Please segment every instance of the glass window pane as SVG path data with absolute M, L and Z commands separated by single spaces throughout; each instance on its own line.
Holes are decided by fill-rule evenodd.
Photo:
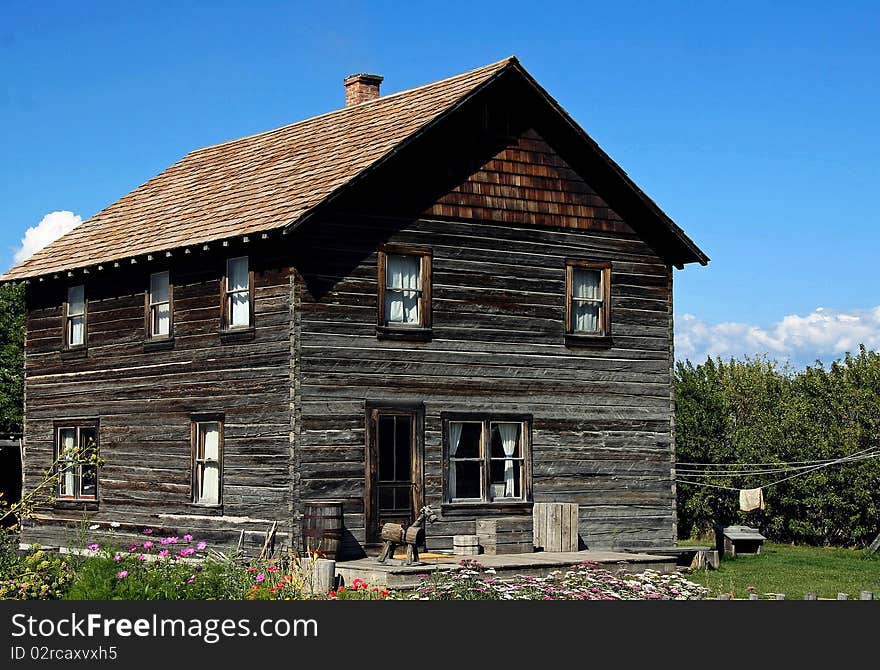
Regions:
M 166 270 L 165 272 L 155 273 L 151 275 L 150 286 L 150 304 L 154 304 L 166 302 L 170 301 L 170 273 Z
M 386 277 L 387 281 L 386 288 L 391 289 L 419 290 L 421 286 L 421 256 L 415 255 L 406 255 L 388 254 L 386 261 Z
M 452 497 L 456 499 L 481 499 L 481 475 L 482 463 L 478 461 L 456 461 L 450 464 L 455 470 L 455 482 Z
M 573 268 L 572 273 L 572 297 L 579 298 L 586 298 L 596 300 L 601 300 L 601 270 L 578 268 Z
M 395 499 L 396 497 L 396 509 L 406 511 L 410 510 L 411 506 L 412 494 L 411 487 L 400 487 L 396 489 Z
M 600 305 L 593 303 L 572 301 L 572 322 L 571 327 L 573 331 L 577 332 L 596 333 L 600 332 Z
M 202 423 L 198 425 L 201 433 L 201 458 L 207 461 L 215 461 L 219 460 L 219 448 L 220 430 L 219 423 L 214 422 Z
M 395 475 L 395 479 L 399 481 L 411 481 L 411 449 L 412 431 L 411 418 L 407 416 L 397 416 L 396 421 L 396 456 L 395 460 L 396 466 Z
M 397 290 L 387 290 L 385 296 L 386 323 L 419 324 L 419 297 L 417 293 Z
M 83 284 L 78 286 L 73 286 L 68 288 L 68 316 L 80 315 L 84 314 L 85 309 L 84 296 L 84 288 Z
M 505 460 L 492 460 L 490 464 L 490 480 L 491 484 L 490 488 L 493 499 L 501 497 L 510 498 L 517 498 L 521 497 L 521 480 L 522 462 L 517 460 L 509 459 Z
M 170 305 L 167 303 L 154 306 L 151 308 L 153 313 L 152 326 L 152 335 L 157 336 L 170 335 Z
M 249 293 L 248 292 L 236 293 L 231 295 L 230 306 L 230 326 L 234 326 L 241 327 L 248 326 L 250 322 Z
M 215 462 L 209 462 L 201 465 L 201 472 L 202 472 L 198 502 L 206 504 L 217 504 L 219 501 L 219 463 Z
M 378 426 L 378 477 L 380 481 L 393 481 L 394 477 L 394 433 L 395 429 L 394 420 L 392 416 L 383 415 L 379 417 Z
M 461 423 L 461 434 L 458 441 L 458 446 L 455 452 L 455 458 L 480 458 L 482 455 L 481 443 L 482 439 L 482 423 Z
M 82 345 L 84 341 L 84 316 L 75 316 L 69 319 L 68 344 L 72 346 L 78 345 Z
M 92 498 L 96 497 L 97 481 L 97 465 L 82 465 L 81 470 L 81 475 L 80 496 L 86 498 Z
M 61 477 L 59 485 L 59 494 L 63 496 L 75 496 L 75 466 L 72 464 L 75 460 L 75 439 L 76 432 L 74 428 L 59 430 L 59 454 L 61 473 Z M 70 465 L 65 465 L 65 463 L 70 463 Z
M 249 288 L 248 257 L 240 257 L 227 260 L 227 291 L 243 291 Z
M 379 492 L 379 509 L 383 511 L 390 511 L 395 509 L 395 493 L 393 488 L 389 487 L 380 487 Z

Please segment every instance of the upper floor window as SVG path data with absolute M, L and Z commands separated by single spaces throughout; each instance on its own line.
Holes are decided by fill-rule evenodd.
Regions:
M 170 271 L 166 271 L 151 274 L 148 296 L 147 315 L 147 335 L 149 339 L 169 338 L 171 334 L 172 304 L 170 276 Z
M 98 466 L 98 427 L 96 421 L 77 421 L 68 425 L 56 424 L 56 439 L 55 460 L 59 477 L 58 492 L 59 499 L 80 500 L 97 500 Z
M 566 266 L 566 333 L 574 335 L 595 336 L 610 336 L 611 331 L 610 310 L 610 263 L 594 263 L 578 261 L 569 261 Z
M 486 416 L 444 418 L 444 429 L 447 460 L 446 499 L 451 502 L 488 502 L 508 500 L 528 500 L 530 496 L 529 439 L 530 419 Z
M 193 477 L 192 485 L 193 493 L 192 499 L 195 504 L 208 505 L 219 505 L 221 501 L 222 483 L 221 459 L 223 435 L 223 423 L 221 418 L 193 419 L 192 437 L 193 463 L 192 467 Z
M 224 287 L 224 326 L 228 329 L 247 328 L 252 325 L 252 293 L 253 289 L 248 256 L 227 259 Z
M 86 305 L 83 285 L 69 287 L 65 309 L 65 346 L 69 348 L 75 347 L 84 346 L 85 342 L 86 328 Z
M 431 283 L 431 250 L 408 247 L 389 247 L 379 251 L 378 274 L 378 326 L 385 328 L 409 328 L 426 329 L 430 328 Z

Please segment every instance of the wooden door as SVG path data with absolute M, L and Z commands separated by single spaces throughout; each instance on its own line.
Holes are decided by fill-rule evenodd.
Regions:
M 421 507 L 422 493 L 421 416 L 417 410 L 388 408 L 372 408 L 369 417 L 369 437 L 367 467 L 367 539 L 369 543 L 378 543 L 382 525 L 390 522 L 409 526 L 415 519 L 417 510 Z

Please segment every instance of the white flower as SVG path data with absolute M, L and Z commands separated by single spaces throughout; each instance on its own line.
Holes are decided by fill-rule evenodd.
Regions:
M 120 527 L 121 524 L 119 522 L 115 522 L 115 521 L 110 523 L 110 527 L 112 528 L 116 528 Z
M 89 525 L 89 530 L 96 530 L 100 527 L 99 524 L 94 524 L 90 526 Z

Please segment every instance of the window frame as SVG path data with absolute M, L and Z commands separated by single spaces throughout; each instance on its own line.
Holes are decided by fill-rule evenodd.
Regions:
M 377 336 L 401 339 L 426 340 L 431 338 L 432 318 L 432 276 L 433 252 L 431 248 L 419 246 L 388 244 L 379 248 L 377 259 Z M 416 256 L 420 257 L 419 323 L 410 325 L 394 322 L 388 322 L 386 311 L 387 276 L 388 257 L 393 255 Z
M 492 510 L 523 508 L 530 509 L 532 505 L 532 442 L 533 416 L 529 414 L 506 414 L 471 412 L 441 412 L 442 447 L 442 504 L 444 508 L 455 509 L 470 509 L 481 508 Z M 454 422 L 482 424 L 481 430 L 482 452 L 480 459 L 461 459 L 465 460 L 479 460 L 481 464 L 480 498 L 453 498 L 451 494 L 449 472 L 452 462 L 449 438 L 449 424 Z M 497 423 L 521 423 L 520 438 L 521 464 L 521 497 L 502 497 L 492 498 L 491 493 L 491 464 L 493 460 L 508 460 L 506 459 L 493 459 L 491 455 L 491 426 Z
M 223 503 L 224 475 L 225 414 L 212 413 L 210 414 L 195 414 L 191 416 L 191 487 L 190 504 L 196 507 L 212 509 L 222 507 Z M 198 499 L 199 483 L 199 473 L 198 464 L 199 460 L 207 462 L 205 458 L 199 459 L 198 455 L 200 447 L 199 440 L 200 434 L 199 425 L 215 423 L 219 426 L 218 447 L 218 489 L 217 502 L 203 502 Z
M 174 339 L 174 288 L 173 275 L 170 269 L 157 271 L 149 274 L 147 278 L 147 286 L 145 292 L 145 341 L 162 343 Z M 153 308 L 157 305 L 165 303 L 152 303 L 152 279 L 155 275 L 168 273 L 168 294 L 169 324 L 168 335 L 154 334 L 153 329 Z
M 225 259 L 220 287 L 221 297 L 221 331 L 225 333 L 244 333 L 253 332 L 255 328 L 254 318 L 255 314 L 254 307 L 254 272 L 250 256 L 245 254 L 240 256 L 230 256 Z M 228 291 L 229 262 L 245 258 L 248 265 L 248 301 L 249 321 L 246 326 L 235 326 L 230 324 L 231 311 L 230 307 L 232 295 L 243 291 Z
M 90 503 L 97 504 L 100 498 L 100 485 L 99 466 L 95 464 L 95 496 L 85 496 L 81 495 L 82 487 L 82 464 L 74 466 L 76 469 L 74 473 L 74 495 L 62 495 L 63 478 L 65 469 L 60 461 L 61 453 L 61 431 L 66 430 L 75 430 L 75 445 L 79 446 L 81 430 L 85 428 L 93 429 L 95 433 L 95 451 L 100 456 L 100 423 L 98 419 L 71 419 L 53 421 L 54 441 L 53 460 L 55 472 L 60 478 L 56 487 L 56 506 L 62 506 L 66 503 Z
M 85 283 L 67 286 L 62 309 L 62 342 L 64 351 L 83 352 L 86 350 L 88 339 L 88 301 Z M 82 314 L 70 315 L 70 290 L 81 286 L 83 290 L 83 310 Z M 71 327 L 72 319 L 78 316 L 82 316 L 82 342 L 77 344 L 71 344 Z
M 611 298 L 611 285 L 612 263 L 608 261 L 593 261 L 573 259 L 565 259 L 565 319 L 564 330 L 567 344 L 587 344 L 610 345 L 612 334 Z M 573 329 L 573 276 L 576 269 L 600 271 L 600 285 L 601 301 L 599 322 L 600 326 L 599 332 L 577 331 Z

